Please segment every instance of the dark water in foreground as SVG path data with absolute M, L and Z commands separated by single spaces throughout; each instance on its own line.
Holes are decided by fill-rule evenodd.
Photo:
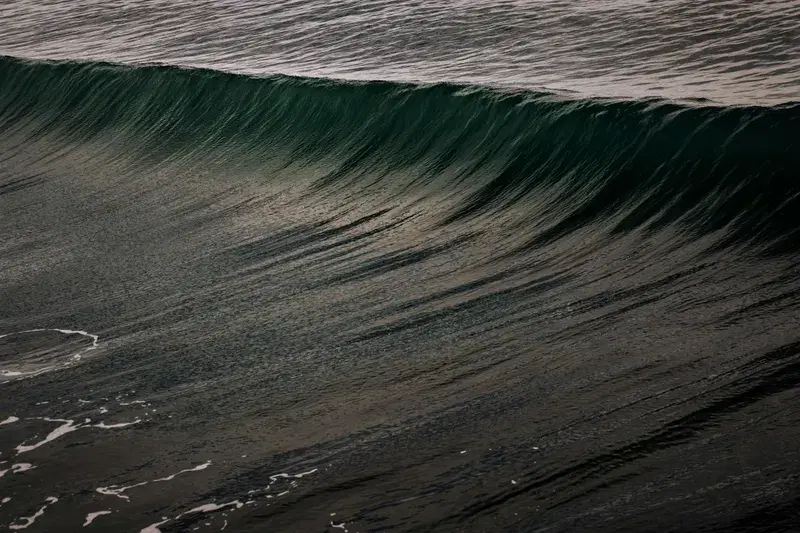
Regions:
M 800 531 L 800 181 L 800 106 L 778 101 L 793 88 L 763 77 L 764 99 L 737 106 L 689 100 L 709 93 L 683 93 L 684 100 L 595 98 L 452 83 L 360 82 L 277 76 L 253 78 L 214 71 L 98 63 L 78 54 L 52 62 L 0 57 L 0 525 L 14 531 L 171 533 L 189 531 L 277 532 Z M 18 27 L 1 41 L 0 52 L 24 47 L 28 20 L 15 10 Z M 56 42 L 83 43 L 73 26 L 50 27 Z M 102 16 L 84 11 L 84 24 L 102 25 Z M 33 8 L 15 1 L 6 10 Z M 130 46 L 142 53 L 145 38 Z

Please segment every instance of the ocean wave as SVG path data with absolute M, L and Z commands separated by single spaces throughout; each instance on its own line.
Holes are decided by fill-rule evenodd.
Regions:
M 277 161 L 284 165 L 324 163 L 324 171 L 316 173 L 311 189 L 397 190 L 410 191 L 422 187 L 457 194 L 458 201 L 441 215 L 442 225 L 512 207 L 541 222 L 539 231 L 529 244 L 547 243 L 598 219 L 610 220 L 613 231 L 652 230 L 675 224 L 697 233 L 723 232 L 725 243 L 748 242 L 770 253 L 796 250 L 800 244 L 796 213 L 800 211 L 800 182 L 795 178 L 800 159 L 794 134 L 800 130 L 800 102 L 771 107 L 727 107 L 699 101 L 573 99 L 562 95 L 449 84 L 420 85 L 385 82 L 353 82 L 280 76 L 257 78 L 214 71 L 162 66 L 126 66 L 107 63 L 45 62 L 0 58 L 0 126 L 6 133 L 4 142 L 23 144 L 45 138 L 60 145 L 102 141 L 118 152 L 141 162 L 180 158 L 224 164 Z M 2 181 L 0 193 L 26 185 L 16 178 Z

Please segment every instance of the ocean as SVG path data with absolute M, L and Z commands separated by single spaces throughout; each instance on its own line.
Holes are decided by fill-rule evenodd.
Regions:
M 5 0 L 0 7 L 0 528 L 29 532 L 255 532 L 298 533 L 483 532 L 800 532 L 800 3 L 793 0 L 592 0 L 273 0 Z

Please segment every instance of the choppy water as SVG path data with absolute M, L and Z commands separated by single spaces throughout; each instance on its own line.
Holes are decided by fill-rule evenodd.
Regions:
M 797 2 L 281 2 L 82 2 L 6 2 L 0 9 L 0 495 L 0 524 L 15 531 L 262 532 L 797 531 L 800 523 L 800 185 L 799 10 Z

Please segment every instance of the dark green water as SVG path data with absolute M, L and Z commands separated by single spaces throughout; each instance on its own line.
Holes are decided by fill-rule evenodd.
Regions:
M 800 520 L 800 266 L 800 111 L 780 44 L 791 28 L 777 1 L 756 8 L 723 1 L 710 7 L 751 18 L 750 30 L 727 44 L 736 49 L 767 41 L 759 64 L 744 66 L 707 42 L 726 41 L 678 23 L 704 19 L 715 28 L 738 28 L 734 19 L 681 16 L 680 2 L 614 3 L 578 14 L 562 3 L 463 6 L 434 47 L 451 43 L 452 76 L 422 40 L 444 13 L 439 4 L 233 6 L 220 1 L 185 7 L 133 1 L 102 7 L 86 2 L 41 2 L 40 25 L 34 24 L 35 4 L 14 1 L 1 9 L 16 22 L 0 39 L 0 58 L 0 526 L 13 530 L 169 533 L 189 531 L 279 532 L 796 531 Z M 523 45 L 512 47 L 507 32 L 528 35 L 537 15 L 571 29 L 573 47 L 539 36 L 554 52 L 536 65 L 552 66 L 592 42 L 598 69 L 588 79 L 573 69 L 577 92 L 540 90 Z M 627 48 L 650 59 L 627 71 L 622 42 L 603 48 L 597 27 L 621 39 L 639 30 L 616 19 L 659 19 L 671 12 L 679 35 L 693 34 L 715 52 L 693 63 L 690 49 L 660 56 L 640 43 Z M 478 47 L 499 58 L 482 80 L 470 51 Z M 144 62 L 229 68 L 239 49 L 242 75 Z M 338 30 L 352 36 L 349 51 L 315 41 Z M 416 36 L 383 48 L 379 30 L 394 20 L 392 31 Z M 631 80 L 630 91 L 607 95 L 609 86 Z M 582 89 L 590 78 L 605 88 L 592 96 Z M 602 69 L 617 64 L 620 76 L 611 84 Z M 673 65 L 680 58 L 693 68 L 694 79 Z M 670 42 L 655 24 L 652 42 Z M 371 35 L 352 32 L 359 19 Z M 482 28 L 497 38 L 480 42 Z M 468 18 L 477 8 L 483 26 Z

